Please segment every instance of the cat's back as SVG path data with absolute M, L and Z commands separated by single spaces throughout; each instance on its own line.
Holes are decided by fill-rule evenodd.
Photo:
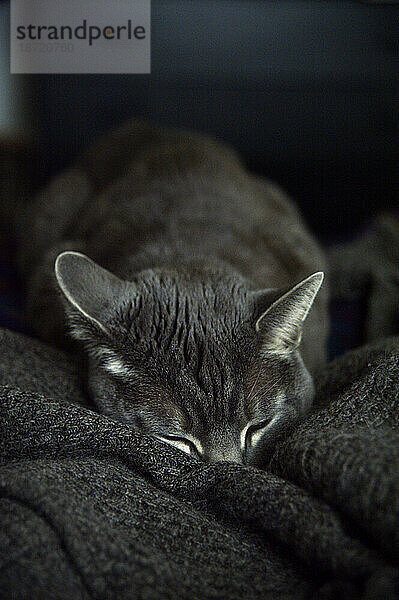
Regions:
M 151 238 L 151 229 L 155 235 L 162 229 L 173 228 L 178 236 L 180 228 L 191 228 L 194 235 L 199 222 L 203 224 L 203 231 L 198 231 L 199 236 L 220 228 L 242 230 L 248 234 L 254 223 L 278 222 L 280 216 L 285 215 L 295 219 L 297 215 L 292 204 L 278 188 L 265 180 L 250 175 L 236 152 L 227 144 L 202 134 L 184 130 L 155 126 L 144 121 L 132 120 L 101 138 L 86 150 L 70 167 L 51 180 L 27 208 L 20 243 L 20 261 L 25 273 L 38 262 L 45 251 L 56 245 L 62 247 L 63 240 L 67 244 L 73 241 L 84 242 L 95 249 L 101 243 L 105 254 L 112 252 L 113 246 L 144 233 Z
M 102 138 L 87 150 L 77 162 L 77 166 L 85 171 L 97 193 L 109 187 L 115 182 L 133 173 L 136 181 L 142 185 L 152 184 L 155 179 L 168 181 L 189 176 L 205 174 L 210 178 L 220 176 L 239 178 L 245 176 L 245 169 L 240 157 L 232 147 L 225 143 L 207 135 L 183 129 L 161 127 L 144 121 L 132 120 Z
M 184 130 L 157 127 L 141 121 L 132 121 L 108 136 L 87 151 L 77 163 L 77 168 L 84 172 L 93 190 L 90 200 L 86 202 L 69 228 L 69 232 L 86 243 L 85 251 L 110 268 L 115 268 L 114 256 L 133 256 L 142 250 L 143 246 L 154 244 L 168 246 L 183 242 L 196 248 L 198 253 L 226 261 L 245 276 L 269 287 L 289 284 L 297 278 L 322 268 L 321 255 L 302 218 L 289 198 L 277 185 L 248 171 L 238 154 L 227 144 L 202 134 Z
M 49 321 L 48 313 L 55 310 L 52 291 L 54 282 L 54 260 L 61 251 L 68 250 L 83 252 L 110 270 L 121 264 L 120 276 L 125 276 L 124 261 L 150 245 L 178 247 L 181 243 L 190 245 L 194 254 L 202 254 L 228 265 L 260 287 L 281 287 L 292 284 L 316 271 L 324 269 L 324 258 L 322 252 L 291 201 L 278 186 L 247 171 L 237 153 L 227 145 L 205 135 L 179 130 L 156 127 L 142 121 L 131 121 L 94 144 L 68 169 L 52 180 L 27 208 L 20 250 L 20 262 L 27 284 L 28 302 L 37 314 L 33 319 L 42 321 L 41 332 L 46 339 L 52 339 L 52 326 L 62 318 L 62 313 Z M 325 300 L 323 292 L 318 299 L 325 318 Z M 314 318 L 318 311 L 313 309 Z

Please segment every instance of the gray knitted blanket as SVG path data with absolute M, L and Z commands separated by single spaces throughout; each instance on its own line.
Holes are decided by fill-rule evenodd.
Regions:
M 392 338 L 347 354 L 328 366 L 318 381 L 318 404 L 313 414 L 286 440 L 280 443 L 265 470 L 224 463 L 208 465 L 96 412 L 88 405 L 78 367 L 60 352 L 16 333 L 0 331 L 0 598 L 9 600 L 148 599 L 306 599 L 398 599 L 399 591 L 399 338 Z

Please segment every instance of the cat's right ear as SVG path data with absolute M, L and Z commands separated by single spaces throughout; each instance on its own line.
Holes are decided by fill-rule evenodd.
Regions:
M 128 284 L 97 264 L 85 255 L 78 252 L 67 251 L 59 254 L 55 262 L 55 275 L 59 286 L 66 300 L 67 313 L 69 317 L 73 335 L 78 338 L 85 339 L 89 330 L 95 329 L 102 333 L 108 334 L 108 324 L 123 293 Z
M 265 354 L 285 355 L 297 349 L 301 341 L 303 324 L 322 284 L 324 276 L 324 272 L 317 272 L 296 285 L 272 303 L 267 310 L 262 313 L 256 322 L 255 328 L 262 339 L 262 347 Z

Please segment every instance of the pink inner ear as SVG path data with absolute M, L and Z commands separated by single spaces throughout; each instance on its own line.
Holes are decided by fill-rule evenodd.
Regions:
M 292 288 L 273 303 L 261 316 L 257 321 L 255 328 L 261 333 L 263 340 L 263 348 L 265 352 L 284 354 L 292 351 L 298 347 L 301 341 L 302 329 L 302 325 L 312 305 L 323 280 L 324 275 L 320 272 L 309 277 Z
M 117 299 L 121 296 L 126 287 L 126 283 L 99 265 L 82 253 L 73 251 L 65 251 L 58 255 L 55 264 L 55 275 L 59 286 L 71 308 L 79 312 L 81 316 L 95 324 L 106 333 L 108 333 L 106 325 L 107 317 L 117 303 Z
M 299 346 L 302 336 L 302 328 L 296 324 L 293 324 L 289 329 L 286 333 L 287 333 L 286 338 L 284 335 L 285 331 L 283 331 L 279 339 L 279 343 L 281 346 L 286 348 L 287 352 L 291 351 Z
M 302 336 L 302 326 L 301 322 L 290 322 L 282 317 L 280 322 L 276 319 L 269 318 L 266 316 L 263 323 L 259 327 L 259 329 L 262 341 L 262 350 L 264 353 L 279 354 L 287 354 L 295 350 L 299 346 Z

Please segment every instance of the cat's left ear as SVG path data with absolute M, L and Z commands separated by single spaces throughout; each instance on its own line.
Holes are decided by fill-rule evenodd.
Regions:
M 262 350 L 266 353 L 283 355 L 288 354 L 297 348 L 301 342 L 303 324 L 319 290 L 324 278 L 324 272 L 316 272 L 295 286 L 272 303 L 269 307 L 257 320 L 255 326 L 256 331 L 262 336 Z
M 100 332 L 109 334 L 107 325 L 126 287 L 126 283 L 105 269 L 83 254 L 77 252 L 67 251 L 60 254 L 55 261 L 55 275 L 59 286 L 67 301 L 67 312 L 71 322 L 73 332 L 75 336 L 83 338 L 87 326 Z

